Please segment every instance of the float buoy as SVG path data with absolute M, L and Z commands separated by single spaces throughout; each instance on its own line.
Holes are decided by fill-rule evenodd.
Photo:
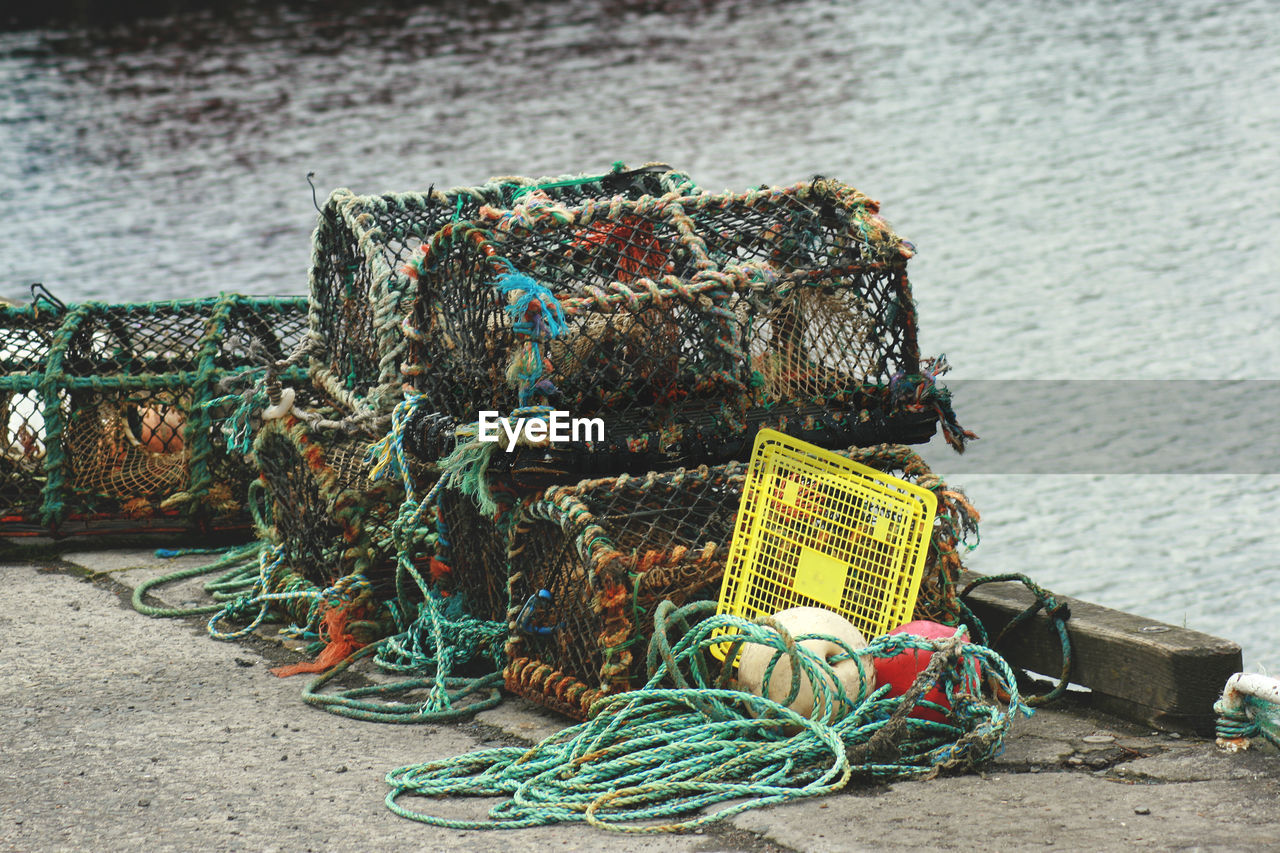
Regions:
M 908 648 L 893 656 L 873 658 L 877 684 L 890 686 L 888 697 L 894 697 L 905 694 L 932 660 L 933 652 L 920 649 Z M 922 696 L 920 700 L 933 703 L 946 710 L 946 714 L 919 703 L 910 713 L 910 717 L 937 722 L 947 722 L 951 706 L 943 688 L 936 684 Z M 916 620 L 892 629 L 889 634 L 909 634 L 932 640 L 951 638 L 957 628 L 928 620 Z M 967 629 L 962 635 L 963 639 L 968 640 Z
M 181 434 L 184 424 L 183 415 L 176 407 L 160 406 L 155 408 L 140 408 L 139 413 L 141 425 L 138 438 L 138 444 L 149 452 L 156 453 L 173 453 L 182 451 L 184 446 Z
M 815 607 L 802 606 L 785 609 L 772 617 L 795 637 L 808 634 L 823 634 L 843 640 L 853 650 L 865 648 L 867 644 L 861 632 L 845 618 L 831 611 Z M 778 650 L 772 646 L 747 642 L 741 649 L 738 667 L 739 689 L 765 697 L 765 674 L 769 664 Z M 865 686 L 857 660 L 851 658 L 831 665 L 832 673 L 847 697 L 855 704 L 875 689 L 874 671 L 870 661 L 863 661 L 868 680 Z M 792 681 L 791 658 L 783 653 L 769 677 L 767 698 L 781 704 L 791 691 Z M 813 685 L 806 674 L 801 672 L 798 694 L 788 707 L 807 718 L 813 715 L 815 700 Z M 846 653 L 840 644 L 826 640 L 814 638 L 797 642 L 826 661 Z M 843 716 L 847 708 L 837 708 L 835 718 Z M 826 679 L 832 691 L 836 687 L 829 674 Z

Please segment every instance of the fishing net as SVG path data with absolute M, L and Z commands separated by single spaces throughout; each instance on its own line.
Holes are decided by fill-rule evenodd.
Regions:
M 437 491 L 435 509 L 437 541 L 432 575 L 440 589 L 463 599 L 469 614 L 481 620 L 509 620 L 510 599 L 508 572 L 514 518 L 509 502 L 500 510 L 497 518 L 480 510 L 473 499 L 455 489 L 448 488 Z
M 332 193 L 322 210 L 314 236 L 310 288 L 312 304 L 309 332 L 313 349 L 310 371 L 313 382 L 348 412 L 374 416 L 387 414 L 399 398 L 405 342 L 401 324 L 414 298 L 412 283 L 402 271 L 419 247 L 445 225 L 455 221 L 486 221 L 528 195 L 572 204 L 588 198 L 637 197 L 693 188 L 687 176 L 659 163 L 628 171 L 620 165 L 605 175 L 550 178 L 500 177 L 478 186 L 427 192 L 358 196 L 343 188 Z
M 264 525 L 263 538 L 279 548 L 286 566 L 323 590 L 346 576 L 358 575 L 370 582 L 375 598 L 385 600 L 395 596 L 396 547 L 391 530 L 404 496 L 402 485 L 392 479 L 371 482 L 369 448 L 373 440 L 336 428 L 315 427 L 292 413 L 265 423 L 257 434 L 253 455 L 260 470 L 264 496 L 260 513 Z M 430 475 L 420 469 L 415 473 L 424 478 Z
M 254 473 L 229 448 L 215 421 L 229 412 L 228 386 L 260 369 L 264 362 L 282 360 L 301 340 L 306 324 L 306 300 L 226 295 L 212 299 L 119 305 L 88 303 L 68 306 L 44 297 L 30 306 L 0 308 L 0 502 L 5 534 L 52 532 L 58 534 L 111 529 L 157 529 L 245 524 L 244 493 Z
M 602 695 L 624 691 L 643 684 L 643 655 L 654 607 L 664 599 L 680 604 L 695 596 L 714 598 L 723 571 L 744 475 L 743 465 L 733 463 L 723 466 L 584 482 L 575 486 L 552 489 L 526 508 L 532 521 L 512 555 L 510 569 L 511 602 L 519 608 L 507 646 L 506 686 L 511 691 L 580 719 L 593 701 Z
M 876 203 L 836 180 L 735 193 L 592 200 L 573 206 L 531 194 L 494 219 L 450 221 L 415 251 L 404 273 L 416 281 L 405 378 L 427 401 L 425 409 L 466 424 L 485 411 L 507 414 L 537 406 L 603 420 L 606 434 L 559 441 L 537 453 L 580 475 L 652 470 L 744 457 L 756 429 L 771 426 L 828 447 L 928 440 L 938 423 L 957 449 L 968 436 L 956 423 L 946 391 L 934 382 L 945 363 L 920 360 L 906 264 L 913 251 L 878 216 Z
M 729 463 L 697 469 L 595 480 L 551 489 L 523 506 L 524 524 L 507 527 L 509 558 L 489 564 L 487 576 L 473 570 L 469 575 L 496 590 L 503 579 L 508 583 L 512 631 L 507 646 L 506 687 L 513 692 L 568 715 L 583 719 L 595 699 L 638 687 L 644 680 L 642 653 L 649 641 L 654 609 L 663 600 L 676 603 L 717 597 L 742 492 L 745 465 Z M 840 451 L 856 461 L 899 476 L 933 491 L 940 501 L 914 617 L 956 624 L 961 620 L 956 588 L 965 540 L 976 532 L 977 515 L 963 494 L 936 477 L 909 447 L 887 445 Z M 489 523 L 486 536 L 501 536 Z

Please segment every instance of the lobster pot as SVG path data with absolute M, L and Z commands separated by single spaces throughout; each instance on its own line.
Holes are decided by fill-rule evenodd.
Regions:
M 372 467 L 367 454 L 373 439 L 334 429 L 313 428 L 305 421 L 292 414 L 265 422 L 257 434 L 253 453 L 261 472 L 261 501 L 257 511 L 267 540 L 282 549 L 284 564 L 322 590 L 344 576 L 361 574 L 373 585 L 374 596 L 381 600 L 395 596 L 396 550 L 391 529 L 404 498 L 403 484 L 393 477 L 373 483 L 369 477 Z
M 877 216 L 875 203 L 843 184 L 826 180 L 771 190 L 582 203 L 572 208 L 530 201 L 491 221 L 449 224 L 421 246 L 408 267 L 417 284 L 406 378 L 432 411 L 470 424 L 485 410 L 511 414 L 522 407 L 544 406 L 604 422 L 604 437 L 570 438 L 542 451 L 581 475 L 652 470 L 744 458 L 759 427 L 773 427 L 825 446 L 926 441 L 934 431 L 939 410 L 925 397 L 932 380 L 921 375 L 914 312 L 905 270 L 912 250 Z
M 405 341 L 401 325 L 414 297 L 413 284 L 402 269 L 422 244 L 444 226 L 453 221 L 486 222 L 518 201 L 565 205 L 596 197 L 659 195 L 693 186 L 686 175 L 660 163 L 628 171 L 619 166 L 606 175 L 549 178 L 497 177 L 480 186 L 360 197 L 345 189 L 334 190 L 324 206 L 314 235 L 310 285 L 311 298 L 310 333 L 316 349 L 308 368 L 312 380 L 326 397 L 341 404 L 348 413 L 368 412 L 378 416 L 389 412 L 400 398 Z
M 38 525 L 46 480 L 44 469 L 46 452 L 43 410 L 39 388 L 53 340 L 64 315 L 60 310 L 13 307 L 0 304 L 0 451 L 0 525 L 6 533 L 21 525 Z
M 510 560 L 511 626 L 504 680 L 509 690 L 572 717 L 584 719 L 595 698 L 639 687 L 645 682 L 645 653 L 651 632 L 654 608 L 665 599 L 679 604 L 698 598 L 713 599 L 718 593 L 743 481 L 743 466 L 734 462 L 723 466 L 581 482 L 577 486 L 551 488 L 525 508 L 529 522 L 514 538 Z
M 520 527 L 512 529 L 508 562 L 511 634 L 507 645 L 508 663 L 504 675 L 508 690 L 581 720 L 598 697 L 641 687 L 646 682 L 645 660 L 655 606 L 665 598 L 677 603 L 718 597 L 743 486 L 746 467 L 737 462 L 697 469 L 586 481 L 575 486 L 551 488 L 525 506 Z M 948 486 L 909 448 L 900 444 L 838 450 L 853 460 L 927 488 L 939 498 L 914 617 L 956 624 L 962 619 L 956 589 L 964 543 L 976 531 L 977 515 L 961 491 Z
M 67 533 L 136 529 L 152 531 L 193 527 L 234 527 L 248 523 L 243 510 L 245 491 L 254 474 L 236 454 L 230 453 L 216 421 L 231 410 L 210 405 L 258 375 L 244 372 L 284 357 L 300 342 L 306 323 L 306 299 L 268 299 L 226 295 L 214 299 L 119 305 L 90 303 L 68 306 L 43 300 L 30 307 L 0 309 L 0 466 L 0 531 L 7 535 L 38 532 Z
M 878 214 L 878 204 L 845 184 L 827 179 L 805 184 L 718 195 L 705 194 L 679 202 L 691 230 L 703 239 L 708 259 L 720 267 L 761 262 L 773 271 L 767 286 L 734 295 L 733 308 L 747 361 L 751 406 L 764 408 L 820 402 L 837 411 L 845 410 L 858 393 L 869 395 L 860 408 L 884 407 L 883 393 L 896 373 L 907 377 L 920 371 L 915 312 L 905 268 L 914 248 L 895 234 Z

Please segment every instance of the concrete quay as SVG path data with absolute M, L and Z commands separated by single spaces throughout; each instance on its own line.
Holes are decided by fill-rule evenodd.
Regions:
M 855 781 L 840 794 L 746 812 L 698 834 L 641 836 L 615 834 L 576 824 L 503 832 L 446 830 L 406 821 L 386 809 L 384 773 L 395 767 L 499 744 L 531 744 L 569 722 L 515 697 L 465 723 L 402 727 L 344 719 L 304 705 L 299 696 L 305 676 L 279 680 L 268 668 L 301 659 L 295 647 L 272 635 L 274 627 L 238 643 L 210 640 L 203 618 L 152 619 L 131 609 L 131 590 L 146 579 L 203 563 L 203 557 L 157 560 L 152 550 L 72 551 L 0 551 L 0 756 L 0 850 L 416 851 L 429 850 L 775 851 L 952 850 L 1280 850 L 1280 755 L 1257 749 L 1228 755 L 1206 739 L 1160 732 L 1101 713 L 1081 693 L 1016 723 L 1002 754 L 980 773 L 880 785 Z M 157 589 L 159 601 L 174 607 L 206 602 L 199 578 Z M 451 800 L 420 805 L 454 816 L 481 817 L 491 801 Z

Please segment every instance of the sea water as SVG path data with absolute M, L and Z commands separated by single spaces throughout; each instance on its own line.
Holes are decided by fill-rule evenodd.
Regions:
M 1280 562 L 1274 542 L 1280 503 L 1274 380 L 1280 375 L 1280 5 L 1262 0 L 1140 0 L 1130 3 L 764 2 L 572 2 L 318 5 L 209 13 L 0 33 L 0 295 L 21 301 L 36 280 L 64 299 L 148 300 L 235 291 L 263 294 L 305 293 L 314 213 L 307 172 L 322 194 L 340 185 L 365 193 L 478 183 L 491 175 L 606 171 L 613 162 L 669 161 L 711 190 L 834 176 L 881 200 L 886 218 L 919 249 L 910 266 L 925 355 L 947 354 L 961 422 L 983 435 L 962 458 L 936 442 L 924 451 L 935 471 L 966 490 L 983 515 L 981 543 L 967 558 L 978 572 L 1023 572 L 1053 590 L 1230 638 L 1244 645 L 1246 668 L 1280 672 Z M 1141 382 L 1149 417 L 1104 402 L 1129 381 Z M 1263 401 L 1258 408 L 1209 404 L 1227 380 Z M 1024 420 L 1003 417 L 1018 399 L 1047 401 Z M 1073 461 L 1080 444 L 1118 448 L 1094 461 Z M 1181 468 L 1177 436 L 1194 435 L 1194 465 Z

